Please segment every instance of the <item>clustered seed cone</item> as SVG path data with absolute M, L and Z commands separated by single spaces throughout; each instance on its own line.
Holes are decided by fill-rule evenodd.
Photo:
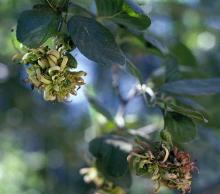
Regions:
M 85 84 L 82 77 L 86 75 L 86 73 L 82 71 L 73 71 L 73 68 L 76 68 L 77 64 L 75 58 L 71 55 L 66 53 L 61 49 L 50 49 L 46 46 L 47 47 L 42 47 L 35 49 L 31 49 L 24 55 L 22 59 L 22 63 L 29 65 L 26 70 L 28 75 L 27 81 L 32 84 L 33 87 L 39 89 L 43 91 L 43 96 L 46 101 L 63 101 L 67 100 L 70 95 L 77 95 L 77 91 L 81 86 Z
M 176 146 L 170 149 L 163 143 L 158 146 L 153 147 L 148 144 L 144 142 L 139 142 L 137 147 L 132 151 L 128 157 L 128 161 L 135 170 L 137 175 L 141 176 L 142 175 L 150 176 L 155 183 L 155 192 L 158 192 L 160 187 L 160 182 L 169 188 L 180 190 L 184 194 L 191 191 L 192 178 L 192 174 L 197 168 L 194 162 L 191 161 L 190 154 L 186 152 L 178 150 Z

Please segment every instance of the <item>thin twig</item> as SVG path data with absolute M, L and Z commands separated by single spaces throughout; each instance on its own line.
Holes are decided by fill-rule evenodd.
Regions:
M 53 11 L 57 12 L 57 9 L 51 4 L 50 0 L 46 0 L 46 1 L 53 10 Z
M 119 99 L 120 103 L 120 104 L 117 111 L 115 118 L 117 124 L 119 128 L 120 129 L 124 129 L 125 121 L 125 116 L 126 108 L 128 104 L 133 98 L 137 96 L 138 92 L 137 93 L 136 87 L 132 88 L 128 93 L 128 97 L 127 98 L 123 97 L 120 91 L 119 80 L 119 73 L 118 75 L 119 67 L 115 65 L 113 66 L 112 67 L 112 84 Z
M 60 32 L 62 28 L 63 24 L 63 23 L 67 23 L 68 12 L 69 8 L 69 0 L 66 1 L 66 6 L 68 7 L 65 7 L 66 11 L 64 18 L 63 16 L 61 21 L 58 28 L 58 32 Z
M 121 14 L 123 12 L 121 11 L 119 12 L 118 12 L 115 14 L 111 16 L 97 16 L 96 19 L 99 20 L 112 19 L 117 16 Z
M 120 91 L 119 84 L 119 79 L 118 72 L 119 70 L 117 65 L 113 65 L 112 68 L 112 84 L 114 88 L 116 93 L 119 98 L 121 104 L 125 104 L 127 103 L 126 101 L 128 100 L 124 99 L 124 98 L 121 93 Z
M 69 7 L 70 0 L 67 0 L 66 6 L 67 5 L 66 9 L 66 13 L 64 17 L 64 22 L 67 23 L 67 19 L 68 15 Z

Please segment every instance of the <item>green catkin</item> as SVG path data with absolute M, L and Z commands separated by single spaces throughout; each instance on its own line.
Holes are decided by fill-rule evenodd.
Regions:
M 23 57 L 21 61 L 23 64 L 27 64 L 31 65 L 26 68 L 28 77 L 27 80 L 31 84 L 36 88 L 42 91 L 44 99 L 47 101 L 60 101 L 58 102 L 66 101 L 70 95 L 77 95 L 77 91 L 81 86 L 85 84 L 83 77 L 87 74 L 83 71 L 73 71 L 73 68 L 76 68 L 77 64 L 75 58 L 71 55 L 66 53 L 66 51 L 59 51 L 59 49 L 50 49 L 47 47 L 42 47 L 35 49 L 30 49 Z

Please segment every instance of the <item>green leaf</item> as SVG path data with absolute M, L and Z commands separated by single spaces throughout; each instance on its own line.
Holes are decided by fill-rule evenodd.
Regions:
M 96 2 L 96 4 L 98 16 L 111 16 L 116 14 L 120 12 L 121 11 L 122 11 L 123 4 L 123 0 L 95 0 Z
M 68 4 L 68 0 L 31 0 L 34 2 L 32 3 L 39 4 L 43 4 L 47 6 L 53 10 L 53 9 L 56 10 L 58 8 L 62 9 L 66 8 Z
M 96 111 L 100 113 L 109 120 L 112 121 L 114 121 L 114 119 L 111 113 L 101 104 L 98 100 L 91 96 L 87 96 L 88 100 L 91 105 Z
M 128 60 L 126 64 L 125 69 L 122 70 L 124 70 L 132 75 L 136 78 L 139 83 L 139 84 L 143 84 L 143 79 L 141 73 L 137 67 L 130 61 Z M 146 93 L 142 93 L 145 103 L 147 104 L 148 102 Z
M 177 60 L 174 57 L 170 56 L 166 56 L 166 59 L 165 57 L 163 64 L 162 62 L 162 66 L 164 66 L 165 67 L 164 82 L 171 82 L 175 81 L 180 80 L 182 75 L 179 67 L 177 64 Z
M 116 43 L 114 38 L 110 31 L 103 26 L 99 23 L 94 20 L 95 19 L 79 16 L 74 16 L 69 20 L 68 25 L 68 30 L 70 34 L 73 41 L 82 54 L 83 54 L 89 59 L 101 64 L 110 65 L 118 64 L 119 65 L 124 66 L 126 62 L 125 61 L 125 57 L 121 51 Z
M 72 2 L 70 2 L 68 6 L 68 12 L 70 13 L 74 13 L 74 15 L 82 15 L 93 16 L 91 17 L 95 16 L 91 9 L 90 10 L 90 6 L 87 5 L 81 2 L 82 3 L 80 3 L 76 1 Z
M 71 4 L 75 5 L 79 5 L 78 6 L 83 8 L 87 10 L 88 12 L 90 10 L 92 3 L 93 5 L 93 0 L 70 0 L 73 2 L 70 2 L 70 6 Z
M 96 138 L 90 142 L 89 147 L 90 152 L 92 153 L 95 158 L 96 156 L 96 162 L 98 170 L 103 174 L 106 179 L 110 181 L 119 186 L 126 188 L 130 187 L 131 183 L 131 176 L 128 165 L 127 158 L 128 154 L 131 150 L 131 146 L 124 138 L 117 136 L 116 136 L 111 135 L 107 136 Z
M 192 119 L 194 119 L 205 122 L 207 123 L 208 121 L 203 114 L 197 111 L 191 109 L 176 105 L 170 103 L 166 103 L 166 109 L 167 111 L 179 113 L 188 117 Z
M 142 38 L 141 38 L 144 43 L 145 43 L 145 47 L 147 48 L 148 53 L 151 53 L 160 57 L 163 57 L 164 55 L 161 48 L 160 48 L 161 46 L 159 42 L 160 41 L 154 40 L 156 39 L 151 40 L 144 37 Z
M 160 135 L 161 139 L 171 145 L 173 144 L 172 141 L 172 136 L 169 131 L 165 130 L 161 130 Z
M 146 29 L 150 26 L 151 22 L 150 18 L 148 16 L 144 15 L 129 15 L 128 13 L 124 12 L 122 13 L 121 13 L 112 18 L 112 22 L 113 21 L 116 23 L 124 26 L 131 30 L 136 31 L 142 31 Z
M 16 34 L 18 41 L 31 48 L 35 48 L 40 46 L 41 45 L 49 38 L 55 35 L 56 35 L 60 21 L 61 21 L 61 17 L 57 15 L 53 12 L 49 10 L 29 10 L 21 13 L 18 20 L 17 29 Z
M 197 135 L 197 129 L 195 123 L 190 118 L 185 116 L 181 114 L 171 112 L 167 112 L 166 116 L 165 117 L 165 126 L 166 130 L 168 130 L 172 136 L 172 139 L 174 142 L 181 143 L 192 141 Z
M 192 66 L 196 66 L 197 64 L 196 58 L 195 57 L 192 52 L 187 46 L 180 42 L 176 44 L 171 48 L 171 51 L 177 59 L 180 64 L 183 65 Z
M 49 0 L 51 5 L 56 8 L 59 7 L 61 7 L 62 8 L 67 6 L 68 2 L 68 0 Z
M 124 30 L 124 31 L 121 32 L 120 37 L 120 45 L 125 53 L 127 53 L 130 55 L 135 55 L 133 56 L 140 54 L 151 54 L 156 55 L 160 57 L 163 57 L 164 55 L 162 50 L 164 49 L 161 43 L 152 37 L 145 37 L 142 35 L 136 35 L 135 33 L 129 32 Z
M 98 11 L 98 15 L 101 16 L 101 19 L 105 19 L 109 20 L 109 19 L 118 24 L 124 26 L 130 30 L 135 32 L 138 31 L 142 31 L 146 29 L 150 26 L 151 22 L 150 18 L 141 11 L 140 10 L 136 11 L 136 6 L 134 10 L 133 8 L 133 4 L 129 3 L 127 3 L 123 4 L 123 0 L 96 0 L 96 3 Z
M 47 10 L 49 9 L 50 11 L 51 7 L 47 4 L 43 3 L 37 3 L 39 4 L 34 4 L 32 9 L 37 10 L 44 10 L 42 9 Z
M 190 98 L 182 96 L 175 96 L 175 101 L 176 101 L 178 105 L 183 106 L 185 106 L 192 109 L 198 110 L 200 113 L 201 111 L 205 116 L 204 111 L 205 113 L 205 109 L 201 104 L 194 100 Z
M 128 61 L 126 64 L 126 69 L 125 70 L 136 78 L 137 78 L 138 82 L 139 81 L 142 85 L 143 81 L 141 74 L 139 70 L 132 62 Z
M 45 0 L 31 0 L 31 3 L 34 4 L 41 4 L 45 3 Z
M 142 41 L 137 38 L 138 37 L 132 36 L 122 35 L 120 41 L 120 47 L 125 54 L 127 56 L 132 57 L 137 55 L 138 54 L 144 54 L 146 53 L 146 49 L 145 46 Z
M 163 85 L 160 89 L 163 92 L 167 92 L 172 94 L 181 95 L 196 95 L 194 96 L 201 95 L 208 95 L 218 93 L 220 93 L 220 78 L 213 78 L 211 79 L 199 79 L 187 80 L 183 80 L 172 82 L 167 83 Z
M 145 30 L 146 29 L 150 26 L 151 22 L 150 18 L 146 15 L 138 5 L 133 2 L 127 1 L 125 1 L 125 3 L 123 6 L 123 10 L 121 13 L 113 15 L 115 16 L 111 18 L 111 20 L 118 24 L 123 26 L 127 28 L 131 31 L 136 33 L 136 32 Z
M 145 165 L 146 163 L 143 162 L 143 159 L 141 162 L 141 158 L 137 157 L 133 157 L 135 158 L 132 158 L 132 162 L 129 164 L 131 164 L 131 168 L 135 169 L 135 172 L 137 176 L 145 176 L 149 175 L 148 171 L 148 167 L 149 166 Z M 142 162 L 143 164 L 141 164 Z
M 144 14 L 143 10 L 142 9 L 136 2 L 137 1 L 131 0 L 124 0 L 124 2 L 128 5 L 126 6 L 130 8 L 129 9 L 134 11 L 135 12 L 139 14 Z

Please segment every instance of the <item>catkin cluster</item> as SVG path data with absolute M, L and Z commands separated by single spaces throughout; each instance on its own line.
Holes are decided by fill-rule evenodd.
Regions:
M 38 88 L 43 92 L 43 96 L 46 101 L 65 101 L 71 94 L 76 95 L 78 90 L 81 86 L 85 84 L 83 77 L 87 74 L 82 71 L 72 71 L 77 65 L 75 58 L 61 49 L 51 49 L 47 47 L 42 47 L 35 49 L 31 49 L 24 55 L 22 59 L 22 63 L 28 65 L 26 69 L 28 76 L 27 80 L 34 88 Z
M 178 150 L 176 146 L 170 149 L 163 143 L 158 146 L 153 147 L 148 144 L 144 142 L 138 142 L 137 147 L 132 151 L 128 157 L 128 161 L 135 170 L 137 175 L 141 176 L 145 175 L 150 176 L 152 180 L 156 183 L 155 192 L 159 191 L 160 183 L 161 183 L 170 188 L 180 190 L 184 194 L 189 191 L 190 193 L 192 181 L 192 174 L 197 168 L 194 162 L 191 161 L 190 154 L 186 152 Z

